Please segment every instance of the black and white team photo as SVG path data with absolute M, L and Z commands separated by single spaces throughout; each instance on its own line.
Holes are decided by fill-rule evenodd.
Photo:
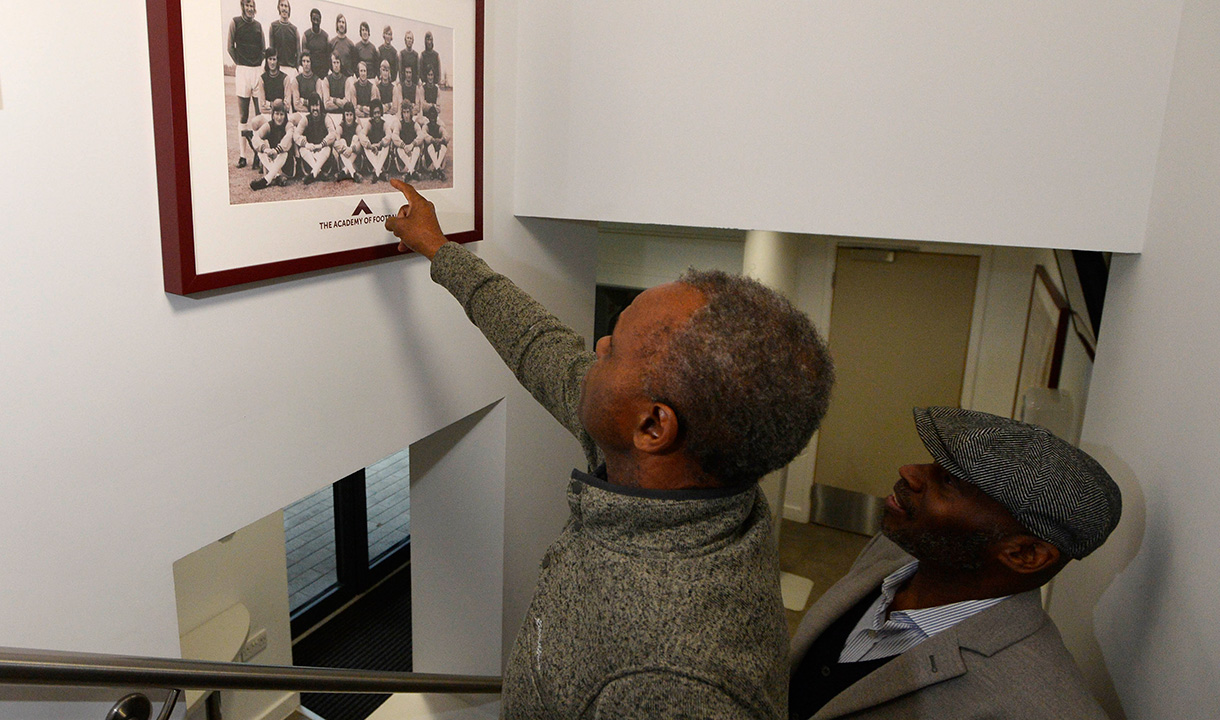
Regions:
M 272 20 L 270 0 L 222 0 L 225 20 L 223 35 L 226 138 L 230 204 L 355 195 L 370 192 L 392 192 L 391 177 L 408 182 L 422 190 L 453 187 L 453 29 L 328 2 L 311 2 L 301 31 L 290 0 L 277 0 Z M 381 44 L 373 43 L 374 31 L 380 36 Z M 355 29 L 358 39 L 349 37 L 349 28 Z

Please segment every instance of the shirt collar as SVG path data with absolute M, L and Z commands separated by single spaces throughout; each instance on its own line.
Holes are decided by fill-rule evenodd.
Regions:
M 926 637 L 936 634 L 977 613 L 1001 602 L 1011 596 L 963 601 L 930 608 L 894 611 L 889 613 L 889 622 L 910 627 L 916 629 Z M 874 630 L 880 630 L 886 622 L 886 612 L 892 603 L 897 590 L 918 570 L 919 562 L 915 560 L 890 573 L 882 582 L 881 595 L 881 602 L 874 606 L 878 609 L 870 624 Z

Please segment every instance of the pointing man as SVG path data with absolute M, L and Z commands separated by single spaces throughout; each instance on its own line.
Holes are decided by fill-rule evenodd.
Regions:
M 567 493 L 571 519 L 544 556 L 536 591 L 505 670 L 502 712 L 504 718 L 784 718 L 786 632 L 779 595 L 777 558 L 769 510 L 756 481 L 768 472 L 785 465 L 803 449 L 826 409 L 833 372 L 826 348 L 807 317 L 776 293 L 754 281 L 718 272 L 689 272 L 678 281 L 647 290 L 623 311 L 612 333 L 587 352 L 582 339 L 509 281 L 441 233 L 433 206 L 408 185 L 392 180 L 410 202 L 385 224 L 408 248 L 430 259 L 432 278 L 451 292 L 528 390 L 582 443 L 590 471 L 573 471 Z

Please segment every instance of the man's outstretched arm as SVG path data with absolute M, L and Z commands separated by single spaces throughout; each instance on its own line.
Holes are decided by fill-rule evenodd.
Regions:
M 482 260 L 455 243 L 448 242 L 440 228 L 433 204 L 406 183 L 392 179 L 393 186 L 403 192 L 409 202 L 384 224 L 400 241 L 399 250 L 417 252 L 432 261 L 431 276 L 460 302 L 471 320 L 482 332 L 525 388 L 581 442 L 590 466 L 596 466 L 601 460 L 594 444 L 580 423 L 578 411 L 584 376 L 595 357 L 587 350 L 582 338 L 504 276 L 495 272 Z

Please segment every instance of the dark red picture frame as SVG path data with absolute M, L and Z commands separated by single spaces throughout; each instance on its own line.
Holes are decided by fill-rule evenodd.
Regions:
M 166 293 L 186 295 L 399 255 L 395 244 L 391 243 L 204 273 L 196 272 L 195 240 L 187 127 L 186 91 L 181 0 L 147 0 L 152 99 L 152 107 L 155 119 L 155 146 L 161 227 L 164 282 Z M 474 176 L 473 229 L 446 235 L 450 241 L 469 242 L 482 240 L 483 218 L 483 137 L 484 37 L 485 0 L 473 0 L 475 5 L 474 52 Z

